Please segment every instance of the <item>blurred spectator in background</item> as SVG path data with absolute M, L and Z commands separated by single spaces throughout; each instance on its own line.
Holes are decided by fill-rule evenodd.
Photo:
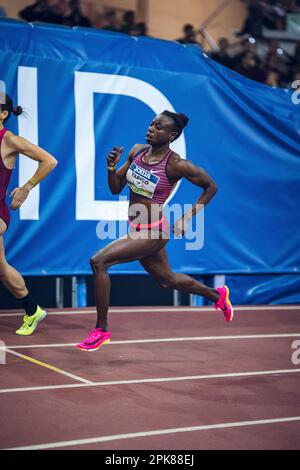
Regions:
M 278 0 L 270 0 L 267 2 L 260 2 L 262 6 L 261 9 L 262 9 L 263 21 L 264 26 L 268 29 L 275 30 L 282 30 L 285 28 L 286 20 L 286 9 L 282 2 Z
M 140 36 L 140 27 L 136 23 L 132 25 L 128 30 L 128 34 L 132 36 Z
M 0 17 L 5 17 L 7 16 L 6 11 L 4 7 L 0 6 Z
M 234 63 L 234 59 L 228 54 L 228 49 L 230 45 L 230 44 L 227 38 L 221 37 L 218 42 L 219 51 L 214 51 L 209 54 L 212 59 L 221 64 L 225 66 L 230 68 L 233 67 Z
M 81 15 L 89 21 L 90 25 L 91 26 L 95 26 L 96 20 L 97 22 L 98 12 L 96 8 L 96 0 L 80 0 L 79 4 L 79 8 Z
M 144 22 L 139 22 L 138 24 L 140 31 L 140 35 L 143 36 L 148 36 L 147 24 Z
M 300 0 L 292 0 L 291 12 L 300 12 Z
M 36 21 L 41 22 L 52 23 L 56 23 L 60 22 L 60 16 L 53 11 L 53 8 L 57 2 L 57 0 L 39 0 L 33 4 L 26 7 L 22 10 L 19 13 L 20 18 L 29 22 L 34 22 Z
M 176 40 L 178 42 L 184 44 L 188 44 L 188 43 L 201 45 L 197 40 L 197 32 L 192 24 L 185 24 L 182 29 L 184 34 L 183 37 L 180 38 Z
M 103 15 L 103 21 L 101 26 L 101 30 L 102 29 L 108 30 L 116 32 L 120 31 L 120 29 L 116 15 L 116 13 L 114 10 L 110 10 Z
M 256 41 L 251 37 L 249 38 L 244 39 L 237 43 L 231 44 L 230 47 L 235 49 L 236 50 L 235 54 L 233 58 L 234 64 L 234 66 L 239 64 L 246 53 L 250 52 L 255 55 L 256 55 Z
M 247 34 L 254 37 L 258 38 L 262 36 L 263 21 L 264 21 L 262 14 L 261 9 L 259 5 L 249 4 L 247 16 L 242 27 L 240 31 L 236 33 L 236 36 L 241 36 Z
M 54 12 L 59 15 L 60 19 L 57 23 L 67 26 L 81 26 L 88 27 L 92 25 L 88 18 L 82 15 L 80 8 L 80 4 L 79 0 L 59 0 L 54 3 L 53 10 Z
M 246 0 L 248 10 L 246 19 L 240 32 L 236 33 L 237 36 L 241 36 L 245 34 L 248 34 L 257 38 L 261 37 L 262 35 L 263 28 L 274 30 L 285 30 L 287 9 L 284 1 L 280 0 L 270 0 L 266 1 L 252 0 Z
M 292 82 L 297 81 L 299 82 L 298 87 L 299 89 L 300 87 L 300 69 L 299 67 L 298 71 L 295 72 L 292 76 L 292 80 L 291 80 Z
M 280 73 L 276 70 L 272 69 L 267 72 L 266 80 L 265 78 L 265 84 L 266 84 L 273 87 L 278 87 L 280 84 Z
M 129 10 L 131 11 L 126 11 L 123 16 L 123 22 L 121 26 L 120 31 L 123 33 L 129 33 L 129 31 L 130 29 L 131 31 L 135 24 L 135 15 L 134 11 L 133 11 Z
M 296 45 L 294 54 L 291 60 L 292 62 L 291 72 L 293 73 L 299 68 L 300 64 L 300 40 Z
M 240 64 L 235 67 L 235 71 L 253 80 L 255 80 L 259 82 L 264 82 L 266 78 L 266 75 L 264 71 L 260 66 L 258 60 L 253 53 L 249 52 L 247 52 L 243 57 Z
M 128 30 L 128 34 L 132 36 L 147 36 L 147 28 L 145 23 L 141 22 L 140 23 L 136 23 Z
M 291 82 L 294 75 L 300 71 L 300 40 L 296 45 L 293 56 L 283 49 L 279 41 L 263 39 L 256 41 L 254 38 L 250 37 L 238 42 L 229 43 L 226 38 L 222 38 L 218 41 L 219 51 L 207 52 L 210 57 L 223 65 L 232 69 L 250 79 L 265 83 L 273 87 L 277 86 L 287 88 Z
M 31 5 L 20 11 L 19 16 L 26 21 L 33 22 L 35 21 L 60 24 L 67 26 L 91 26 L 91 21 L 81 14 L 79 0 L 38 0 L 35 4 Z
M 280 43 L 277 41 L 271 41 L 269 45 L 269 48 L 265 57 L 265 64 L 268 68 L 276 70 L 282 73 L 282 74 L 286 74 L 288 70 L 288 64 L 287 62 L 289 61 L 288 56 L 284 54 L 284 52 L 280 46 Z

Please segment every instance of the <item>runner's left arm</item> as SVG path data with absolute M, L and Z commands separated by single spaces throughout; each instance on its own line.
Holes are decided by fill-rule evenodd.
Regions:
M 194 205 L 183 215 L 182 220 L 177 221 L 174 228 L 176 234 L 181 231 L 181 234 L 185 232 L 184 226 L 197 212 L 203 209 L 203 207 L 207 205 L 214 196 L 218 189 L 216 184 L 212 178 L 208 174 L 205 170 L 197 166 L 191 161 L 182 159 L 177 155 L 170 163 L 171 163 L 168 168 L 168 174 L 170 179 L 178 180 L 182 178 L 185 178 L 195 185 L 203 189 L 203 192 Z
M 14 197 L 10 207 L 14 210 L 19 208 L 25 201 L 30 191 L 48 175 L 56 166 L 58 162 L 54 157 L 42 148 L 31 143 L 24 138 L 10 133 L 5 141 L 12 154 L 22 154 L 33 160 L 39 162 L 38 168 L 37 170 L 27 183 L 25 183 L 22 187 L 16 188 L 11 192 L 10 197 Z

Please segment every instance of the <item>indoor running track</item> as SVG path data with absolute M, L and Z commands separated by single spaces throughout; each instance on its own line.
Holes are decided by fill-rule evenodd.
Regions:
M 50 310 L 48 316 L 32 337 L 18 337 L 13 333 L 23 319 L 20 312 L 0 311 L 0 338 L 7 349 L 1 351 L 0 380 L 0 448 L 5 449 L 145 449 L 150 450 L 251 449 L 300 449 L 300 306 L 278 306 L 236 307 L 234 321 L 228 325 L 221 313 L 209 308 L 173 307 L 111 308 L 109 317 L 112 341 L 95 352 L 89 353 L 75 349 L 75 344 L 84 338 L 95 323 L 95 309 Z

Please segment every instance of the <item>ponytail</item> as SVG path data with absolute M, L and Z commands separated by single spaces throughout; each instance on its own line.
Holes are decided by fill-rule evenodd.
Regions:
M 12 113 L 16 116 L 18 116 L 22 114 L 23 110 L 24 109 L 20 106 L 16 106 L 18 107 L 13 108 Z
M 14 108 L 12 99 L 7 95 L 5 95 L 5 104 L 0 104 L 1 110 L 2 111 L 8 111 L 8 115 L 7 117 L 4 121 L 8 120 L 10 118 L 11 114 L 14 114 L 16 116 L 18 116 L 22 114 L 23 112 L 23 108 L 20 106 L 15 107 Z

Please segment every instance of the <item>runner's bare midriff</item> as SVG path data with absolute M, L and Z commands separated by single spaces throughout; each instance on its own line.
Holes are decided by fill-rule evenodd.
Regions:
M 136 194 L 131 191 L 130 194 L 130 198 L 129 211 L 128 215 L 130 221 L 134 221 L 138 216 L 138 222 L 142 224 L 149 224 L 161 220 L 163 213 L 163 205 L 152 202 L 151 200 L 143 196 Z

